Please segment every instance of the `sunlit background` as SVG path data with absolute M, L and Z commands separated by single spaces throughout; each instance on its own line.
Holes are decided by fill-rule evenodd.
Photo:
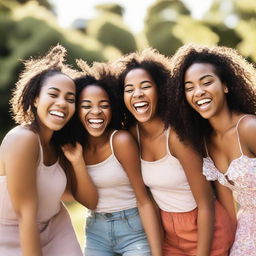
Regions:
M 36 1 L 24 0 L 0 0 L 0 141 L 8 130 L 15 125 L 10 116 L 8 102 L 13 88 L 22 67 L 20 59 L 26 59 L 31 56 L 43 55 L 51 46 L 60 43 L 68 49 L 68 61 L 73 65 L 76 58 L 82 58 L 88 62 L 113 60 L 123 54 L 149 47 L 154 47 L 164 54 L 171 55 L 182 45 L 189 42 L 195 42 L 210 45 L 223 45 L 235 48 L 251 62 L 256 62 L 256 0 L 141 0 L 121 0 L 117 1 L 99 0 L 40 0 Z M 75 203 L 68 203 L 69 208 L 81 242 L 83 244 L 83 225 L 85 218 L 84 208 Z

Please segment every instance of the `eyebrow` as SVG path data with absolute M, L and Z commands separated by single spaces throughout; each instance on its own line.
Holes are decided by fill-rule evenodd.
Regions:
M 51 89 L 56 91 L 59 92 L 60 92 L 60 89 L 59 89 L 55 87 L 49 87 L 48 90 L 52 90 Z M 72 95 L 75 96 L 75 93 L 71 92 L 67 92 L 68 95 Z
M 153 82 L 148 80 L 144 80 L 139 83 L 141 84 L 147 83 L 151 83 Z M 128 84 L 124 85 L 124 88 L 128 86 L 135 86 L 132 84 Z
M 81 100 L 81 103 L 91 103 L 91 101 L 89 100 Z M 110 103 L 110 100 L 101 100 L 98 102 L 102 103 L 105 102 Z
M 198 80 L 201 81 L 207 77 L 214 77 L 212 75 L 208 74 L 207 74 L 203 76 Z M 185 85 L 189 83 L 193 83 L 190 81 L 188 81 L 183 84 Z

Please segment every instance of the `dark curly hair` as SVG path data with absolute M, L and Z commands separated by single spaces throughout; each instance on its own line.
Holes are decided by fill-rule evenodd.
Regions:
M 79 98 L 84 88 L 91 85 L 95 85 L 101 87 L 107 94 L 109 98 L 112 115 L 112 117 L 107 129 L 111 130 L 112 129 L 121 129 L 121 114 L 119 110 L 120 103 L 117 95 L 115 89 L 117 86 L 118 81 L 115 75 L 111 71 L 109 63 L 102 63 L 96 62 L 90 67 L 82 60 L 78 60 L 77 63 L 82 71 L 79 76 L 75 79 L 76 89 L 76 99 L 77 105 L 79 102 Z M 76 136 L 73 138 L 85 147 L 88 140 L 88 135 L 78 117 L 79 109 L 78 104 L 76 108 L 76 113 L 73 122 L 74 132 L 72 134 Z
M 161 54 L 156 50 L 151 48 L 147 48 L 141 52 L 135 52 L 124 56 L 112 64 L 116 74 L 119 79 L 119 86 L 118 91 L 121 103 L 120 107 L 122 114 L 122 124 L 125 129 L 129 129 L 136 121 L 135 119 L 125 106 L 123 98 L 124 90 L 124 81 L 127 75 L 131 70 L 139 68 L 146 70 L 150 75 L 154 81 L 157 86 L 158 90 L 158 94 L 157 115 L 163 119 L 166 111 L 166 104 L 168 99 L 166 97 L 166 89 L 169 85 L 170 77 L 170 73 L 171 67 L 169 58 Z
M 173 67 L 172 72 L 172 79 L 171 86 L 167 88 L 167 96 L 169 100 L 168 105 L 168 111 L 165 120 L 166 125 L 170 125 L 175 129 L 181 140 L 190 142 L 196 150 L 205 155 L 204 137 L 205 139 L 211 134 L 212 129 L 207 119 L 202 118 L 188 103 L 186 100 L 184 86 L 184 77 L 187 70 L 193 63 L 205 63 L 213 65 L 216 74 L 219 78 L 228 88 L 228 95 L 226 93 L 227 103 L 230 110 L 239 113 L 256 114 L 256 97 L 255 90 L 253 87 L 256 83 L 256 71 L 251 63 L 250 64 L 233 49 L 225 47 L 209 47 L 193 44 L 188 44 L 179 49 L 172 58 L 171 62 Z

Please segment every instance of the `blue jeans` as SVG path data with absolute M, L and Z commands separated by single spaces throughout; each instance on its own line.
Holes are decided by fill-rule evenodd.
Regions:
M 137 208 L 130 209 L 112 213 L 103 213 L 91 212 L 91 215 L 87 218 L 86 223 L 86 242 L 85 247 L 84 256 L 112 256 L 116 255 L 131 256 L 150 256 L 151 254 L 150 248 L 147 239 L 145 232 L 143 228 Z

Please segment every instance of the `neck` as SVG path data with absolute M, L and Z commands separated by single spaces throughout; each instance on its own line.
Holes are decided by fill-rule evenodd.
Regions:
M 153 138 L 157 137 L 161 134 L 163 133 L 164 129 L 164 122 L 158 117 L 156 117 L 151 120 L 144 123 L 138 123 L 138 124 L 140 131 L 141 135 L 144 136 Z
M 237 114 L 233 112 L 228 108 L 225 108 L 223 111 L 216 116 L 208 120 L 213 129 L 215 133 L 220 135 L 225 133 L 226 132 L 236 124 L 236 120 Z
M 101 136 L 97 137 L 89 135 L 88 140 L 88 148 L 98 148 L 107 143 L 108 143 L 111 132 L 110 130 L 106 130 L 108 131 L 104 131 L 104 132 Z

